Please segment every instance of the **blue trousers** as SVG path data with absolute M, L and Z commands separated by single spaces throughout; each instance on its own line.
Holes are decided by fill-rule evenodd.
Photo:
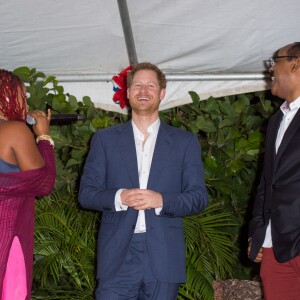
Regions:
M 142 300 L 176 300 L 180 283 L 169 283 L 157 281 L 151 269 L 147 248 L 146 237 L 146 233 L 133 234 L 134 235 L 124 262 L 117 274 L 112 278 L 99 279 L 96 291 L 96 300 L 131 300 L 135 299 Z

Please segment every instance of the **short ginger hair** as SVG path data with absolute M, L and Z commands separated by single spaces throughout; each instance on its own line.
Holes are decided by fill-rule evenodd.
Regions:
M 144 62 L 140 63 L 136 64 L 138 65 L 133 66 L 133 69 L 127 73 L 127 87 L 129 88 L 132 84 L 135 73 L 141 70 L 150 70 L 155 72 L 157 76 L 158 82 L 161 89 L 165 89 L 166 87 L 167 81 L 164 73 L 155 65 L 148 62 Z

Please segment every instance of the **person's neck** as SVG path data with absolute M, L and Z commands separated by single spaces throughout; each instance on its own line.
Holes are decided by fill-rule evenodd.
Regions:
M 143 116 L 132 113 L 132 119 L 134 123 L 141 132 L 145 135 L 147 135 L 147 131 L 148 127 L 154 123 L 158 118 L 158 113 L 151 115 L 147 115 Z

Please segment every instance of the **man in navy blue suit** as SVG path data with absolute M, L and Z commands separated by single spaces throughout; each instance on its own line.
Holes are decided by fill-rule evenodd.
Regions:
M 182 218 L 202 211 L 207 206 L 207 196 L 199 141 L 192 133 L 166 125 L 159 118 L 159 105 L 165 96 L 166 82 L 165 76 L 157 66 L 149 63 L 140 63 L 131 70 L 127 78 L 127 94 L 132 111 L 132 120 L 126 123 L 96 132 L 93 137 L 80 185 L 79 200 L 83 207 L 103 212 L 98 241 L 98 258 L 96 299 L 106 300 L 129 299 L 153 299 L 168 300 L 177 299 L 179 285 L 186 281 L 185 256 L 185 245 Z

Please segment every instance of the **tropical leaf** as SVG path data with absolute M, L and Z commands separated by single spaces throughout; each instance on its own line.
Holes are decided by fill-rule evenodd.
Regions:
M 186 239 L 187 265 L 187 283 L 180 288 L 180 295 L 187 298 L 178 298 L 181 299 L 212 299 L 213 293 L 211 284 L 214 279 L 220 279 L 229 277 L 233 274 L 231 271 L 237 260 L 237 249 L 230 233 L 230 229 L 239 225 L 234 222 L 233 214 L 229 212 L 223 212 L 220 205 L 215 204 L 210 206 L 200 214 L 184 218 L 184 227 Z M 192 295 L 195 298 L 188 298 Z
M 78 206 L 76 197 L 71 195 L 61 198 L 56 192 L 49 197 L 45 197 L 37 202 L 36 209 L 35 240 L 34 255 L 35 253 L 34 269 L 35 287 L 33 292 L 39 294 L 43 291 L 48 291 L 49 295 L 59 295 L 62 286 L 66 292 L 64 298 L 50 298 L 53 299 L 84 299 L 79 297 L 68 298 L 70 294 L 76 291 L 82 291 L 88 294 L 92 297 L 95 287 L 95 269 L 96 235 L 99 215 L 95 213 L 81 210 Z M 54 285 L 49 285 L 50 281 Z

